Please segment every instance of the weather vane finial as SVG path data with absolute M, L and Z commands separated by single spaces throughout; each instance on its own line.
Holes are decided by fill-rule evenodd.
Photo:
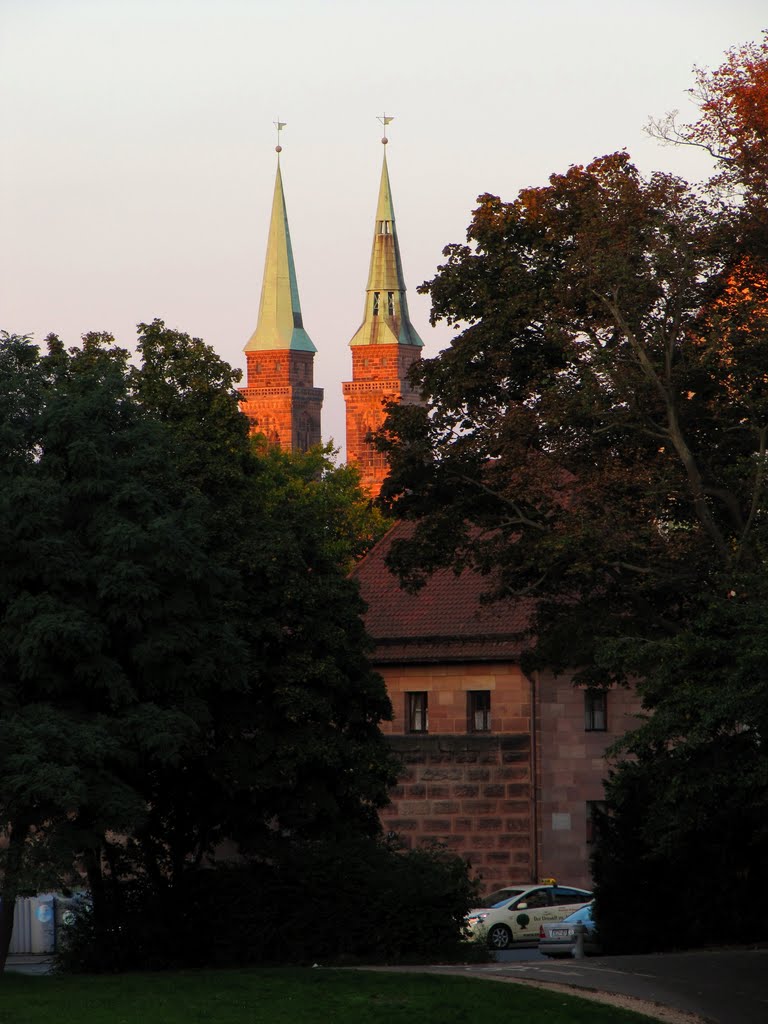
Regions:
M 388 126 L 394 118 L 394 116 L 389 116 L 385 114 L 383 116 L 376 118 L 384 125 L 384 134 L 381 140 L 383 145 L 387 145 L 388 139 L 386 130 Z
M 273 122 L 277 130 L 277 140 L 276 151 L 279 155 L 282 150 L 281 141 L 280 143 L 281 133 L 282 129 L 286 126 L 286 123 L 279 120 L 279 115 L 277 120 Z

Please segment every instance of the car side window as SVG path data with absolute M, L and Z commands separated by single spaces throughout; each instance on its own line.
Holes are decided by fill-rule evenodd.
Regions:
M 560 887 L 556 887 L 554 891 L 554 897 L 556 905 L 562 905 L 584 903 L 591 899 L 591 894 L 576 890 Z
M 551 901 L 549 890 L 541 889 L 525 894 L 521 901 L 527 903 L 528 908 L 537 908 L 549 906 Z

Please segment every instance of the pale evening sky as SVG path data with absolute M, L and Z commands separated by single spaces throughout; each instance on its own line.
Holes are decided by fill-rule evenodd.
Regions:
M 256 323 L 276 161 L 274 120 L 284 120 L 282 167 L 304 323 L 317 348 L 314 382 L 325 389 L 323 438 L 344 446 L 344 410 L 340 384 L 352 376 L 348 344 L 362 317 L 382 151 L 377 115 L 392 114 L 388 159 L 412 320 L 432 356 L 451 338 L 447 327 L 430 328 L 428 300 L 416 294 L 416 286 L 433 275 L 448 242 L 463 241 L 477 195 L 489 191 L 510 201 L 523 186 L 545 184 L 548 174 L 625 147 L 644 173 L 660 168 L 694 179 L 709 173 L 704 155 L 660 146 L 642 132 L 648 118 L 678 107 L 686 119 L 696 115 L 685 90 L 693 84 L 692 66 L 718 67 L 727 48 L 757 38 L 768 23 L 766 0 L 409 0 L 369 3 L 358 0 L 0 0 L 0 329 L 43 337 L 53 330 L 71 345 L 87 330 L 107 330 L 132 348 L 136 323 L 157 317 L 210 343 L 227 361 L 244 368 L 243 347 Z

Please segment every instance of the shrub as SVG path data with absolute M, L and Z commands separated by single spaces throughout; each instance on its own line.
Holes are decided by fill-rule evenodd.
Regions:
M 476 897 L 476 885 L 469 878 L 466 862 L 437 846 L 407 852 L 385 841 L 363 839 L 333 843 L 304 843 L 291 846 L 279 862 L 224 865 L 190 872 L 180 886 L 158 893 L 141 880 L 122 885 L 108 904 L 100 926 L 91 911 L 82 914 L 59 958 L 60 969 L 67 971 L 98 971 L 165 968 L 185 966 L 334 962 L 428 961 L 438 959 L 465 959 L 473 953 L 463 940 L 463 918 Z

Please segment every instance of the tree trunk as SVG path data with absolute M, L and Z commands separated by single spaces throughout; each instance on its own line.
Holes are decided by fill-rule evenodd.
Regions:
M 24 823 L 11 826 L 0 893 L 1 904 L 0 909 L 0 978 L 4 971 L 12 936 L 15 905 L 23 863 L 24 848 L 30 832 L 29 824 Z
M 107 907 L 107 901 L 101 862 L 101 849 L 91 849 L 84 851 L 83 860 L 85 866 L 92 906 L 94 927 L 98 942 L 102 942 L 106 940 L 107 929 L 109 918 Z

